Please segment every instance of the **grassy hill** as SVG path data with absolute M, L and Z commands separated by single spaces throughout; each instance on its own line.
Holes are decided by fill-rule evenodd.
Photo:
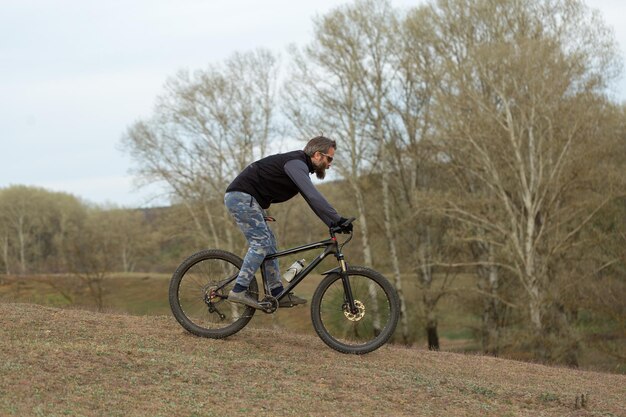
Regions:
M 140 316 L 102 314 L 78 310 L 48 308 L 29 304 L 0 303 L 0 416 L 193 416 L 282 415 L 357 416 L 626 416 L 626 376 L 571 370 L 485 357 L 386 346 L 366 356 L 348 356 L 334 352 L 313 336 L 263 329 L 247 329 L 225 340 L 202 339 L 189 335 L 169 316 Z M 585 399 L 585 407 L 580 407 L 582 394 Z

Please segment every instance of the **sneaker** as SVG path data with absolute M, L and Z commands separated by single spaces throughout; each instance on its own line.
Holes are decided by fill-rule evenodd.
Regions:
M 284 308 L 293 307 L 293 306 L 307 303 L 307 300 L 299 297 L 297 296 L 292 292 L 290 292 L 284 297 L 279 301 L 279 306 L 280 308 Z
M 261 306 L 247 291 L 235 292 L 231 290 L 228 294 L 228 300 L 232 302 L 243 304 L 257 309 L 261 308 Z

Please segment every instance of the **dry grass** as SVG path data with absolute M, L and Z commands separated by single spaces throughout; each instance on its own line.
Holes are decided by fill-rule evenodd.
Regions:
M 280 415 L 351 416 L 355 415 L 432 416 L 624 416 L 626 405 L 626 376 L 579 371 L 484 357 L 386 346 L 366 356 L 348 356 L 334 352 L 315 337 L 262 329 L 247 329 L 225 340 L 200 339 L 189 335 L 169 316 L 144 317 L 95 313 L 78 310 L 58 309 L 25 304 L 0 303 L 0 416 L 195 416 Z M 585 395 L 587 408 L 575 409 L 576 398 Z

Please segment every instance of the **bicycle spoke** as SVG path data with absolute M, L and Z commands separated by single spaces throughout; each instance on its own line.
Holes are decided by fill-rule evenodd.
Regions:
M 221 251 L 205 251 L 192 256 L 181 265 L 173 277 L 170 287 L 170 302 L 174 315 L 185 328 L 195 334 L 208 337 L 224 337 L 237 331 L 244 326 L 254 314 L 254 310 L 243 305 L 227 302 L 226 296 L 235 283 L 241 260 L 234 255 Z M 256 292 L 256 281 L 254 281 L 254 289 Z
M 330 346 L 340 351 L 348 353 L 366 353 L 379 347 L 386 342 L 395 328 L 398 316 L 397 295 L 386 279 L 376 272 L 363 268 L 355 270 L 349 270 L 349 282 L 356 310 L 352 312 L 345 297 L 343 283 L 339 275 L 327 277 L 316 291 L 312 305 L 312 316 L 315 329 L 323 340 Z

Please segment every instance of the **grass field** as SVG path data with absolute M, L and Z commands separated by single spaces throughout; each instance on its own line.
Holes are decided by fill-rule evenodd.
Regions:
M 168 299 L 169 274 L 141 273 L 118 273 L 107 277 L 104 282 L 104 312 L 137 315 L 162 316 L 171 314 Z M 39 276 L 2 276 L 0 287 L 0 301 L 39 304 L 44 306 L 95 310 L 94 301 L 78 278 L 50 275 Z M 443 351 L 472 353 L 481 351 L 479 344 L 474 338 L 473 332 L 480 325 L 480 319 L 468 313 L 455 297 L 443 298 L 438 307 L 440 344 Z M 305 305 L 268 315 L 258 312 L 248 327 L 260 329 L 270 329 L 306 335 L 315 335 L 311 322 L 309 305 Z M 580 362 L 582 369 L 598 370 L 624 373 L 624 363 L 591 350 L 586 350 Z M 420 321 L 417 302 L 408 303 L 409 316 L 415 321 L 410 330 L 414 332 L 415 342 L 413 346 L 419 348 L 426 348 L 426 341 L 423 331 L 423 325 Z M 322 277 L 311 274 L 297 288 L 297 294 L 309 300 Z M 404 290 L 408 300 L 420 297 L 416 283 L 407 279 Z M 465 285 L 468 293 L 474 284 L 472 280 L 466 277 L 460 277 L 455 283 L 456 288 L 463 289 Z M 521 359 L 527 358 L 522 351 L 510 358 Z M 71 302 L 63 293 L 72 295 Z M 400 341 L 400 332 L 396 331 L 396 338 Z
M 143 273 L 120 273 L 111 275 L 105 279 L 104 311 L 136 315 L 170 315 L 170 308 L 168 302 L 168 287 L 171 276 L 167 274 Z M 49 275 L 37 276 L 12 276 L 4 278 L 4 285 L 0 285 L 0 301 L 22 302 L 54 307 L 77 307 L 83 309 L 94 309 L 94 301 L 84 286 L 77 278 Z M 442 340 L 442 348 L 470 350 L 477 347 L 468 328 L 478 319 L 466 315 L 457 308 L 447 308 L 445 300 L 441 305 L 440 335 Z M 251 327 L 281 329 L 308 334 L 314 334 L 310 318 L 310 312 L 308 305 L 269 315 L 259 313 L 251 323 Z M 309 301 L 323 276 L 312 274 L 298 285 L 296 293 Z M 65 292 L 71 292 L 80 289 L 71 301 L 63 297 L 59 287 Z M 406 285 L 405 291 L 411 298 L 417 291 L 417 286 Z M 411 303 L 408 307 L 410 316 L 416 316 L 417 303 Z M 417 338 L 422 345 L 427 344 L 421 333 Z
M 45 307 L 29 304 L 0 302 L 0 416 L 241 416 L 245 415 L 302 416 L 624 416 L 626 408 L 626 376 L 573 370 L 472 355 L 404 348 L 388 345 L 366 356 L 347 356 L 329 349 L 317 337 L 280 330 L 247 328 L 225 340 L 202 339 L 189 335 L 169 316 L 137 316 Z

